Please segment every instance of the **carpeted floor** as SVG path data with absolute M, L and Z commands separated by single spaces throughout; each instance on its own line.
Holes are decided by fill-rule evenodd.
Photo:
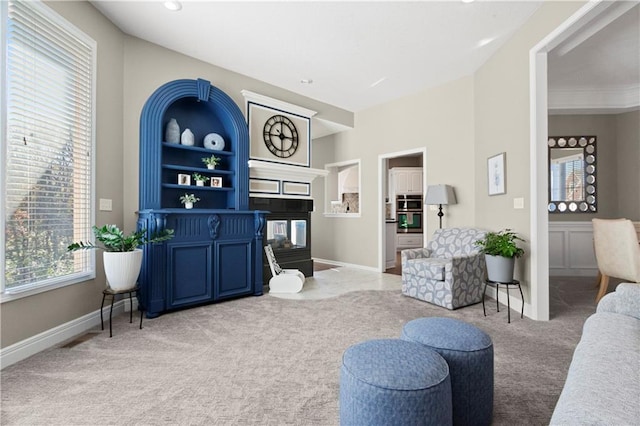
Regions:
M 593 279 L 567 279 L 555 281 L 552 290 L 552 322 L 538 322 L 521 318 L 513 311 L 511 324 L 506 323 L 506 307 L 498 314 L 493 303 L 488 304 L 487 317 L 483 316 L 481 304 L 451 311 L 403 296 L 397 291 L 358 291 L 323 300 L 288 300 L 268 296 L 247 298 L 181 311 L 145 321 L 143 331 L 128 322 L 128 314 L 114 319 L 114 337 L 110 339 L 107 331 L 91 333 L 78 343 L 45 351 L 1 371 L 2 401 L 0 423 L 30 425 L 175 425 L 335 425 L 339 424 L 338 409 L 339 373 L 342 353 L 348 346 L 367 339 L 398 337 L 403 324 L 412 319 L 427 316 L 455 317 L 476 325 L 489 333 L 494 342 L 495 360 L 494 425 L 547 425 L 563 384 L 567 370 L 584 321 L 595 309 Z

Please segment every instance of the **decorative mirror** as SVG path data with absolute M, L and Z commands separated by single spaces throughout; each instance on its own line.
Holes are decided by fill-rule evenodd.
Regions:
M 557 137 L 553 136 L 548 138 L 549 178 L 549 197 L 548 212 L 553 213 L 593 213 L 597 211 L 597 204 L 596 191 L 597 186 L 596 175 L 596 136 L 579 136 Z

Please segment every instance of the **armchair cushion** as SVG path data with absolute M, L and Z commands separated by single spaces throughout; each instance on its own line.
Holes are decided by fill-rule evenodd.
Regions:
M 451 259 L 433 258 L 424 258 L 420 259 L 412 259 L 407 261 L 406 268 L 412 271 L 413 274 L 422 278 L 443 281 L 445 276 L 445 269 L 447 265 L 451 263 Z

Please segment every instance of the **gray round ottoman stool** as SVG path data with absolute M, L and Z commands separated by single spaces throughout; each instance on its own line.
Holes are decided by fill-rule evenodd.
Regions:
M 492 341 L 488 334 L 472 325 L 456 319 L 432 317 L 413 320 L 404 325 L 401 338 L 405 340 L 419 343 L 439 353 L 448 363 L 451 380 L 452 392 L 453 425 L 490 425 L 492 420 L 494 387 L 494 357 Z
M 451 392 L 449 370 L 445 360 L 435 352 L 419 344 L 398 339 L 381 339 L 367 341 L 351 346 L 344 352 L 340 376 L 340 426 L 369 425 L 450 425 L 452 421 Z

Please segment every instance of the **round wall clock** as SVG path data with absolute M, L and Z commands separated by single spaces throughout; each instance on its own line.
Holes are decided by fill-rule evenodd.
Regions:
M 282 115 L 274 115 L 267 120 L 264 126 L 263 133 L 264 141 L 266 146 L 273 155 L 280 158 L 288 158 L 295 154 L 298 148 L 298 133 L 295 125 L 290 119 Z

